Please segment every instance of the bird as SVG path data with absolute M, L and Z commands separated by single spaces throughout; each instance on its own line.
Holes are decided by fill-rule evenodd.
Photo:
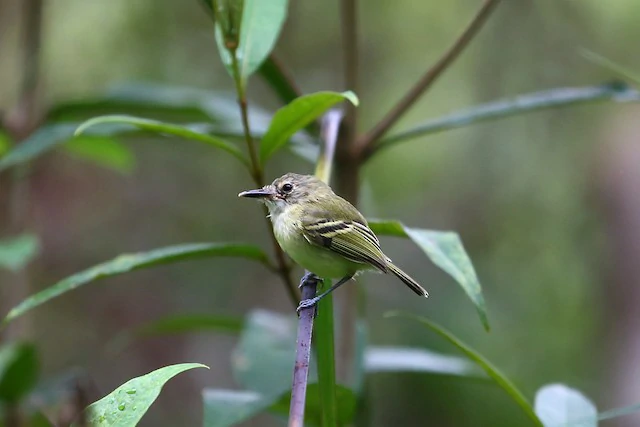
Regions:
M 333 286 L 314 298 L 302 300 L 296 311 L 314 306 L 324 297 L 363 271 L 371 270 L 394 275 L 419 296 L 428 298 L 428 292 L 415 280 L 397 266 L 383 253 L 378 238 L 369 227 L 366 219 L 351 203 L 336 194 L 327 183 L 312 175 L 304 175 L 293 173 L 286 173 L 269 184 L 257 189 L 239 192 L 239 197 L 256 199 L 267 206 L 275 237 L 280 247 L 292 260 L 317 277 L 324 279 L 339 279 Z M 308 275 L 301 282 L 302 287 Z

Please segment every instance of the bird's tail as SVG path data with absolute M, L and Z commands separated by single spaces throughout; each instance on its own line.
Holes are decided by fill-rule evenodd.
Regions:
M 428 298 L 428 292 L 417 282 L 407 274 L 398 267 L 393 264 L 394 263 L 389 262 L 387 266 L 390 272 L 397 276 L 401 281 L 417 294 L 426 298 Z

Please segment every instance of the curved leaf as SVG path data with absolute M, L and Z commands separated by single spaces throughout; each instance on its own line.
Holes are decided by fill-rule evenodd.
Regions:
M 122 385 L 106 396 L 87 407 L 85 411 L 88 424 L 93 425 L 128 427 L 136 426 L 140 420 L 159 395 L 166 382 L 182 372 L 196 368 L 208 368 L 207 366 L 197 363 L 184 363 L 161 368 L 143 376 L 134 378 Z
M 236 52 L 238 62 L 240 77 L 243 87 L 246 83 L 247 78 L 257 70 L 270 53 L 274 46 L 286 17 L 288 4 L 288 0 L 272 0 L 268 1 L 258 0 L 244 0 L 240 32 L 240 40 Z M 233 77 L 232 56 L 224 45 L 223 37 L 218 24 L 216 22 L 216 37 L 222 62 Z
M 369 373 L 392 372 L 417 372 L 450 375 L 473 378 L 485 378 L 486 376 L 479 370 L 477 366 L 471 363 L 466 359 L 455 356 L 441 354 L 427 350 L 418 348 L 388 347 L 370 347 L 365 350 L 365 370 Z
M 233 243 L 194 243 L 167 247 L 145 252 L 121 255 L 112 260 L 102 263 L 64 279 L 50 287 L 29 297 L 11 310 L 0 325 L 4 325 L 28 311 L 48 301 L 69 291 L 96 280 L 155 265 L 177 262 L 182 260 L 215 256 L 227 256 L 248 258 L 267 264 L 267 257 L 261 249 L 253 245 Z
M 14 343 L 0 347 L 0 402 L 4 402 L 13 403 L 18 401 L 31 390 L 36 383 L 39 369 L 39 365 L 37 353 L 35 348 L 32 344 L 24 343 Z
M 564 426 L 579 427 L 596 427 L 598 423 L 597 420 L 597 411 L 595 406 L 591 401 L 578 391 L 561 384 L 549 384 L 539 389 L 536 394 L 535 403 L 535 411 L 545 427 L 560 427 Z
M 274 116 L 270 126 L 263 138 L 260 147 L 260 158 L 263 163 L 279 149 L 298 131 L 305 127 L 331 107 L 345 100 L 349 101 L 356 106 L 358 105 L 358 100 L 355 94 L 350 91 L 341 93 L 335 92 L 319 92 L 299 97 L 287 105 L 279 109 Z
M 128 174 L 132 172 L 135 164 L 135 158 L 133 152 L 126 146 L 120 142 L 112 138 L 106 137 L 88 137 L 83 136 L 74 138 L 67 142 L 64 146 L 65 151 L 76 158 L 83 159 L 93 163 L 124 174 Z
M 12 271 L 17 271 L 23 268 L 38 254 L 40 246 L 38 237 L 32 234 L 23 234 L 13 238 L 1 240 L 0 243 L 0 268 L 5 268 Z
M 427 230 L 408 227 L 397 221 L 385 221 L 371 220 L 368 225 L 376 234 L 410 238 L 434 263 L 457 281 L 475 305 L 485 329 L 490 330 L 486 311 L 486 306 L 479 281 L 472 264 L 457 233 Z
M 81 134 L 87 129 L 98 124 L 111 123 L 130 125 L 141 129 L 170 135 L 205 143 L 221 149 L 234 156 L 244 164 L 248 165 L 247 159 L 242 152 L 234 145 L 222 139 L 202 133 L 194 131 L 184 126 L 165 123 L 158 121 L 130 116 L 116 115 L 111 115 L 107 116 L 102 116 L 91 119 L 81 124 L 76 130 L 74 135 L 77 136 Z
M 496 382 L 520 407 L 527 416 L 539 427 L 544 427 L 540 420 L 536 415 L 530 403 L 518 388 L 496 367 L 482 355 L 466 344 L 461 341 L 449 331 L 426 318 L 409 314 L 398 312 L 390 312 L 385 314 L 385 317 L 403 317 L 415 320 L 427 327 L 451 343 L 486 372 L 488 376 Z

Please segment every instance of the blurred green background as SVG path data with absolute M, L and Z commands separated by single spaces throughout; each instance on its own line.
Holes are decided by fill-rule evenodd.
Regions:
M 423 254 L 406 240 L 384 238 L 384 250 L 431 291 L 427 304 L 386 276 L 369 275 L 358 280 L 366 285 L 370 341 L 383 345 L 413 345 L 455 354 L 447 344 L 412 323 L 381 318 L 385 310 L 401 309 L 424 315 L 444 324 L 502 368 L 530 398 L 541 385 L 561 381 L 588 394 L 601 410 L 636 403 L 640 394 L 640 340 L 633 328 L 638 322 L 640 229 L 638 105 L 605 103 L 530 114 L 429 136 L 380 152 L 363 170 L 361 209 L 367 217 L 398 219 L 411 226 L 459 231 L 483 285 L 493 330 L 484 332 L 472 305 L 454 281 L 427 262 Z M 235 196 L 253 185 L 247 175 L 217 151 L 195 144 L 152 137 L 131 140 L 137 164 L 128 175 L 101 168 L 58 150 L 31 164 L 26 226 L 40 237 L 43 251 L 27 272 L 32 293 L 70 274 L 123 253 L 186 242 L 213 241 L 257 241 L 270 248 L 259 207 Z M 237 387 L 228 371 L 236 338 L 212 334 L 148 339 L 114 353 L 106 343 L 120 332 L 168 314 L 187 313 L 245 314 L 256 307 L 288 313 L 293 309 L 281 284 L 263 268 L 237 259 L 210 259 L 151 269 L 114 278 L 68 294 L 28 314 L 28 333 L 40 349 L 45 377 L 57 376 L 76 366 L 89 373 L 97 398 L 130 378 L 167 364 L 190 361 L 206 363 L 212 370 L 189 372 L 171 382 L 141 424 L 147 426 L 200 425 L 202 387 Z M 232 81 L 218 60 L 211 21 L 197 1 L 143 0 L 45 0 L 40 90 L 45 105 L 97 96 L 118 82 L 150 82 L 232 93 Z M 612 80 L 616 76 L 581 56 L 582 49 L 593 50 L 633 70 L 640 70 L 638 48 L 640 5 L 636 0 L 597 1 L 504 1 L 465 53 L 394 130 L 463 108 L 520 93 L 566 86 L 594 85 Z M 373 125 L 461 31 L 478 7 L 479 1 L 430 2 L 369 0 L 360 2 L 361 44 L 360 130 Z M 513 426 L 527 423 L 516 406 L 494 384 L 415 374 L 376 374 L 369 383 L 370 426 Z M 291 3 L 289 16 L 275 52 L 291 70 L 302 91 L 342 90 L 338 4 L 315 0 Z M 0 0 L 0 110 L 8 111 L 16 104 L 21 79 L 20 0 Z M 268 180 L 287 171 L 310 173 L 313 166 L 283 150 L 267 169 Z M 257 75 L 249 87 L 250 103 L 274 110 L 280 104 Z M 7 174 L 0 176 L 0 221 L 8 219 Z M 246 426 L 282 425 L 282 421 L 262 415 Z M 640 420 L 627 417 L 605 425 L 638 426 Z M 1 275 L 2 287 L 12 286 L 9 274 Z

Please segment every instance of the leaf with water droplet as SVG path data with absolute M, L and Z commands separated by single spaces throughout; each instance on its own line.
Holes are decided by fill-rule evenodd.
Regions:
M 109 426 L 128 427 L 136 426 L 139 421 L 156 399 L 165 383 L 178 374 L 185 371 L 206 366 L 198 363 L 185 363 L 161 368 L 150 373 L 130 380 L 116 389 L 108 395 L 87 407 L 84 414 L 89 426 L 99 423 Z M 134 410 L 126 411 L 127 406 Z M 136 407 L 140 407 L 141 411 L 136 411 Z

